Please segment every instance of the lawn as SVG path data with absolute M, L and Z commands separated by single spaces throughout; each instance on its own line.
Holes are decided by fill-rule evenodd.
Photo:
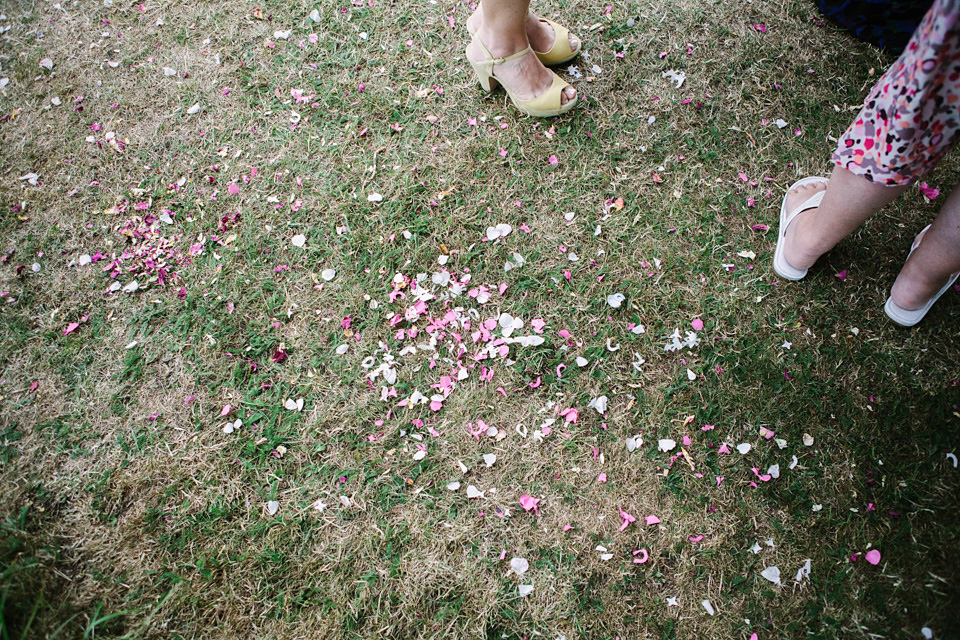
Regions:
M 575 112 L 552 121 L 522 117 L 501 93 L 483 96 L 463 55 L 469 4 L 447 0 L 401 4 L 382 0 L 171 2 L 10 0 L 0 15 L 0 638 L 752 638 L 887 638 L 956 637 L 960 582 L 960 472 L 956 466 L 960 395 L 958 293 L 952 290 L 913 331 L 894 326 L 881 309 L 913 237 L 934 215 L 960 174 L 954 155 L 926 179 L 939 198 L 914 188 L 820 261 L 803 283 L 781 281 L 771 268 L 781 196 L 791 181 L 830 171 L 829 155 L 872 84 L 894 58 L 829 26 L 806 0 L 590 3 L 576 0 L 534 6 L 579 33 L 586 52 L 563 71 L 583 96 Z

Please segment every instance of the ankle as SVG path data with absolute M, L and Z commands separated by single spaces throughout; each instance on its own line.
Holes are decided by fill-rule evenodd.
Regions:
M 485 21 L 477 31 L 477 36 L 492 56 L 497 57 L 505 57 L 517 53 L 530 45 L 524 30 L 502 30 L 497 26 Z

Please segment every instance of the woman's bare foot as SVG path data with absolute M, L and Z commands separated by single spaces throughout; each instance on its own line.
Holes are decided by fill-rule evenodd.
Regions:
M 551 26 L 545 22 L 541 22 L 538 16 L 531 11 L 525 24 L 526 34 L 531 46 L 535 51 L 546 52 L 554 46 L 555 35 Z M 467 25 L 470 32 L 475 33 L 479 30 L 483 21 L 482 8 L 479 4 L 477 10 L 467 19 Z M 568 36 L 571 51 L 578 52 L 581 43 L 571 32 Z
M 891 289 L 891 296 L 895 304 L 905 310 L 916 310 L 921 308 L 943 288 L 949 278 L 931 278 L 929 274 L 923 272 L 918 268 L 912 254 L 905 263 Z M 918 235 L 915 242 L 919 241 L 925 235 L 926 230 Z
M 519 100 L 524 101 L 534 99 L 548 90 L 552 85 L 554 74 L 543 65 L 531 50 L 527 55 L 495 65 L 493 70 L 495 78 L 509 88 Z M 526 42 L 512 42 L 488 31 L 482 23 L 476 36 L 493 57 L 506 57 L 516 53 L 527 46 Z M 480 61 L 486 59 L 485 53 L 475 38 L 468 47 L 467 54 L 471 60 Z M 561 104 L 566 104 L 576 97 L 576 90 L 568 85 L 561 94 Z
M 784 234 L 783 256 L 790 265 L 801 270 L 810 268 L 822 254 L 832 248 L 818 245 L 815 234 L 811 233 L 810 223 L 812 222 L 810 214 L 817 210 L 813 208 L 799 214 L 789 225 Z M 786 206 L 787 211 L 791 212 L 802 205 L 817 193 L 826 190 L 828 182 L 819 182 L 801 186 L 791 190 L 787 193 Z

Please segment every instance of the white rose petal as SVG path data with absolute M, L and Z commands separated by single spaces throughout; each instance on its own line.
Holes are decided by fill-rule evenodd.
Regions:
M 466 493 L 468 499 L 479 498 L 484 496 L 484 492 L 479 490 L 473 485 L 468 485 Z
M 751 451 L 752 447 L 751 443 L 742 443 L 736 446 L 737 450 L 741 455 L 745 455 Z
M 53 61 L 49 58 L 44 58 L 39 61 L 39 66 L 48 70 L 52 70 L 53 66 Z
M 296 234 L 291 238 L 291 242 L 294 246 L 299 247 L 304 247 L 306 243 L 306 236 L 303 234 Z
M 176 76 L 178 72 L 174 69 L 170 67 L 163 67 L 162 72 L 163 70 L 163 75 L 167 77 Z
M 710 616 L 715 616 L 715 610 L 709 600 L 703 600 L 701 603 L 704 608 Z
M 778 567 L 772 566 L 773 567 L 768 567 L 761 571 L 761 576 L 770 582 L 777 585 L 781 585 L 781 573 Z
M 621 293 L 615 293 L 607 296 L 606 300 L 608 305 L 614 308 L 619 308 L 622 304 L 626 297 Z
M 269 501 L 266 505 L 267 510 L 269 515 L 273 516 L 279 511 L 280 505 L 278 501 Z
M 586 358 L 581 357 L 577 357 L 575 361 L 578 367 L 583 367 L 590 363 L 589 362 Z
M 812 568 L 811 559 L 806 559 L 804 563 L 798 571 L 794 579 L 798 582 L 802 581 L 805 578 L 809 578 Z
M 518 585 L 518 592 L 521 597 L 525 597 L 532 593 L 533 589 L 533 585 Z
M 189 115 L 193 115 L 197 114 L 200 110 L 200 106 L 199 103 L 196 103 L 189 108 L 188 107 L 187 114 Z
M 771 477 L 775 479 L 780 477 L 780 468 L 778 464 L 774 464 L 768 468 L 767 472 Z
M 496 461 L 498 457 L 494 454 L 484 454 L 482 457 L 487 467 L 492 467 Z
M 521 575 L 526 572 L 529 568 L 529 563 L 525 558 L 513 557 L 510 562 L 510 567 L 512 571 L 518 575 Z
M 383 197 L 381 194 L 377 193 L 371 193 L 371 194 L 367 196 L 367 201 L 376 203 L 379 202 L 383 201 Z
M 673 450 L 676 446 L 676 442 L 671 439 L 660 439 L 658 442 L 658 449 L 662 452 L 668 452 Z
M 320 13 L 317 9 L 313 9 L 309 15 L 310 16 L 308 16 L 311 21 L 315 23 L 319 23 L 321 19 Z
M 803 437 L 803 443 L 804 445 L 809 447 L 813 445 L 814 443 L 814 438 L 810 435 L 804 432 Z
M 321 277 L 323 280 L 328 282 L 334 279 L 336 275 L 336 271 L 332 268 L 328 268 L 321 272 Z
M 596 398 L 595 398 L 588 404 L 588 408 L 594 408 L 599 414 L 603 415 L 607 411 L 607 407 L 608 399 L 606 395 L 602 395 Z
M 447 484 L 446 488 L 451 491 L 456 491 L 460 488 L 461 484 L 457 481 L 454 481 Z
M 426 457 L 427 453 L 425 450 L 419 450 L 414 454 L 413 459 L 414 461 L 418 461 L 422 460 Z
M 343 344 L 338 346 L 335 350 L 336 354 L 339 355 L 343 355 L 347 352 L 349 348 L 349 344 Z

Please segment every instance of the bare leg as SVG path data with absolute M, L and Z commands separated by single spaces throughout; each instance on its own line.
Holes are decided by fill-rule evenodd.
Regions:
M 553 47 L 555 35 L 551 27 L 539 20 L 536 14 L 530 11 L 525 23 L 525 29 L 530 44 L 535 51 L 548 51 Z M 477 10 L 469 17 L 467 22 L 472 32 L 476 32 L 480 27 L 483 21 L 483 4 L 478 4 Z M 574 34 L 570 33 L 568 38 L 572 52 L 577 50 L 581 44 Z
M 890 187 L 879 185 L 839 167 L 835 167 L 820 206 L 800 214 L 787 228 L 784 238 L 784 256 L 789 264 L 798 269 L 808 269 L 821 256 L 858 228 L 864 221 L 902 193 L 907 187 Z M 825 188 L 822 184 L 803 187 L 788 194 L 787 209 L 792 210 L 807 200 L 815 193 Z
M 945 203 L 930 229 L 923 234 L 922 242 L 911 255 L 900 272 L 891 290 L 891 294 L 895 303 L 904 309 L 911 310 L 919 309 L 942 288 L 952 274 L 960 271 L 960 188 L 955 188 Z
M 493 57 L 506 57 L 523 50 L 530 45 L 526 30 L 529 0 L 482 0 L 482 12 L 483 20 L 477 32 L 477 36 Z M 526 56 L 494 66 L 494 74 L 499 81 L 510 87 L 520 100 L 529 100 L 539 96 L 549 89 L 554 76 L 537 58 L 531 50 Z M 472 42 L 466 54 L 473 60 L 484 60 L 484 53 L 476 43 Z M 576 96 L 576 90 L 568 86 L 561 95 L 561 104 L 565 104 Z

